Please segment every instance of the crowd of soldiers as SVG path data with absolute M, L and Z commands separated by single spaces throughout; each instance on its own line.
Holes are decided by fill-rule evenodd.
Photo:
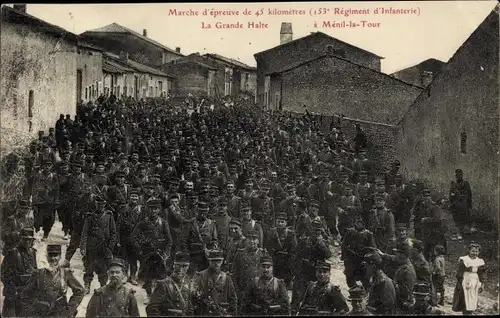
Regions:
M 124 281 L 143 287 L 148 295 L 147 316 L 280 315 L 348 314 L 349 308 L 337 282 L 330 282 L 332 260 L 343 260 L 353 315 L 381 315 L 401 313 L 440 313 L 437 304 L 443 305 L 444 293 L 437 299 L 436 273 L 431 265 L 437 248 L 447 248 L 441 203 L 433 201 L 429 191 L 422 184 L 404 183 L 396 160 L 387 173 L 367 157 L 367 138 L 358 124 L 355 139 L 349 141 L 343 133 L 341 121 L 332 120 L 329 132 L 322 132 L 317 121 L 307 112 L 303 116 L 262 111 L 249 101 L 237 100 L 230 105 L 202 100 L 193 113 L 171 107 L 168 102 L 120 100 L 100 97 L 96 103 L 80 104 L 75 119 L 62 115 L 47 134 L 40 130 L 38 139 L 30 144 L 30 153 L 19 159 L 10 171 L 10 200 L 3 205 L 3 251 L 2 278 L 5 298 L 2 316 L 72 316 L 85 294 L 91 293 L 90 286 L 95 272 L 102 287 L 93 292 L 87 311 L 87 317 L 139 316 L 134 290 L 125 286 Z M 68 244 L 64 254 L 60 245 L 47 245 L 48 269 L 38 269 L 33 242 L 37 235 L 47 240 L 57 215 Z M 84 268 L 83 285 L 73 276 L 70 262 L 78 248 L 83 257 Z M 66 287 L 72 288 L 73 296 L 67 302 Z

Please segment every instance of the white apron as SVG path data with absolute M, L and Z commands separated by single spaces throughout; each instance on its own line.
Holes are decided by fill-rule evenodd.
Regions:
M 479 258 L 472 259 L 468 256 L 464 256 L 460 258 L 466 267 L 471 267 L 472 271 L 468 271 L 464 272 L 463 277 L 462 286 L 464 294 L 465 306 L 467 311 L 475 311 L 477 308 L 479 288 L 483 286 L 479 279 L 477 272 L 479 267 L 485 264 L 483 259 Z

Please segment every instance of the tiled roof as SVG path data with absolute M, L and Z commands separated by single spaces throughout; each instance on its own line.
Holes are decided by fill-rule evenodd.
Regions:
M 256 68 L 246 64 L 234 59 L 228 58 L 218 54 L 212 53 L 208 53 L 203 55 L 203 56 L 207 56 L 215 58 L 227 63 L 232 64 L 238 67 L 249 70 L 256 70 Z
M 104 59 L 103 62 L 103 71 L 110 73 L 116 73 L 120 74 L 127 73 L 133 73 L 134 71 L 135 70 L 126 67 L 109 59 Z
M 146 73 L 154 75 L 173 78 L 174 76 L 168 74 L 157 69 L 148 66 L 137 62 L 132 60 L 129 58 L 126 62 L 122 60 L 121 60 L 119 56 L 105 51 L 104 55 L 105 59 L 110 59 L 116 63 L 114 64 L 118 63 L 122 66 L 124 66 L 132 71 L 137 71 L 142 73 Z
M 318 31 L 319 32 L 312 32 L 312 33 L 308 35 L 289 42 L 282 44 L 276 46 L 271 48 L 254 54 L 254 56 L 257 56 L 266 53 L 275 49 L 295 43 L 309 37 L 318 36 L 324 37 L 335 40 L 356 49 L 372 55 L 381 59 L 385 59 L 382 57 L 364 49 L 360 48 L 356 46 L 343 41 L 326 34 Z
M 201 66 L 201 67 L 213 70 L 217 70 L 217 68 L 211 66 L 201 62 L 189 59 L 179 59 L 162 65 L 162 67 L 174 67 L 178 65 L 191 64 L 195 64 Z
M 137 37 L 141 38 L 141 39 L 161 48 L 165 50 L 180 56 L 184 56 L 184 55 L 156 41 L 144 36 L 141 34 L 133 30 L 123 26 L 116 23 L 111 24 L 100 28 L 90 30 L 83 33 L 130 33 Z
M 36 28 L 31 29 L 35 32 L 37 31 L 52 34 L 58 36 L 63 36 L 68 39 L 75 41 L 78 37 L 77 35 L 62 28 L 56 25 L 47 22 L 29 14 L 24 12 L 19 11 L 7 6 L 2 6 L 1 10 L 2 16 L 2 21 L 7 21 L 13 23 L 29 25 Z

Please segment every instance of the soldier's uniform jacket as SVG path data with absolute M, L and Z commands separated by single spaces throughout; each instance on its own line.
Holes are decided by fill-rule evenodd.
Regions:
M 163 316 L 182 316 L 190 313 L 191 289 L 191 281 L 187 278 L 179 284 L 172 277 L 168 277 L 158 281 L 154 290 L 151 296 L 151 299 L 146 308 L 147 315 L 148 317 Z
M 436 307 L 429 305 L 423 306 L 425 307 L 418 306 L 414 304 L 409 307 L 407 314 L 410 315 L 419 315 L 417 316 L 426 315 L 434 316 L 437 315 L 445 315 L 444 311 L 443 311 L 437 307 Z
M 294 219 L 296 215 L 296 208 L 294 204 L 297 198 L 296 196 L 288 196 L 279 204 L 280 208 L 279 211 L 286 213 L 288 218 L 287 223 L 288 225 L 292 225 Z
M 147 258 L 150 254 L 161 251 L 167 255 L 169 255 L 172 247 L 172 238 L 169 225 L 163 218 L 159 217 L 152 221 L 148 218 L 140 221 L 134 229 L 131 235 L 131 242 L 136 249 L 142 252 L 143 256 Z
M 34 274 L 37 268 L 36 251 L 34 248 L 30 248 L 26 249 L 18 247 L 5 252 L 5 257 L 3 260 L 1 268 L 1 279 L 4 286 L 3 293 L 5 297 L 14 297 L 17 299 L 26 300 L 31 299 L 32 293 L 32 289 L 34 285 Z
M 34 181 L 32 192 L 33 196 L 32 200 L 33 204 L 57 204 L 59 199 L 59 184 L 57 176 L 51 172 L 47 174 L 40 172 L 36 174 Z
M 368 224 L 367 228 L 373 232 L 376 243 L 378 248 L 384 252 L 388 251 L 389 248 L 393 246 L 394 241 L 395 237 L 395 223 L 393 214 L 388 209 L 384 208 L 385 209 L 372 209 L 370 212 Z
M 226 254 L 229 248 L 229 223 L 231 219 L 227 214 L 227 213 L 222 214 L 218 213 L 217 215 L 216 213 L 214 220 L 217 234 L 217 238 L 219 245 L 220 248 L 224 251 L 224 255 L 228 255 Z
M 119 235 L 119 241 L 122 246 L 127 243 L 130 243 L 130 238 L 133 231 L 138 223 L 143 220 L 142 217 L 143 217 L 140 205 L 132 206 L 128 205 L 125 209 L 121 209 L 118 213 L 117 228 Z
M 412 304 L 414 299 L 413 294 L 413 288 L 417 280 L 416 273 L 413 265 L 408 261 L 407 263 L 399 267 L 395 274 L 394 278 L 395 288 L 396 286 L 397 305 L 399 309 L 406 310 L 409 305 Z
M 373 281 L 368 290 L 369 295 L 367 305 L 368 306 L 374 309 L 372 314 L 379 315 L 389 315 L 394 314 L 396 309 L 397 303 L 396 295 L 395 284 L 384 272 L 380 271 L 373 276 Z
M 81 237 L 80 248 L 86 248 L 87 251 L 91 251 L 105 253 L 108 257 L 112 257 L 111 253 L 115 247 L 118 239 L 118 235 L 115 221 L 111 211 L 106 211 L 98 215 L 88 215 L 85 219 Z
M 241 236 L 240 238 L 236 239 L 229 239 L 228 242 L 228 250 L 224 261 L 224 265 L 223 265 L 225 269 L 230 270 L 232 269 L 234 262 L 236 256 L 238 251 L 239 250 L 244 248 L 245 237 Z
M 294 221 L 295 227 L 295 231 L 297 235 L 297 237 L 300 237 L 304 235 L 304 233 L 312 234 L 312 224 L 311 217 L 304 210 L 304 212 L 297 216 L 295 222 Z
M 342 254 L 341 255 L 341 260 L 350 260 L 356 263 L 360 263 L 356 265 L 361 265 L 361 258 L 364 256 L 360 254 L 363 248 L 367 247 L 371 247 L 375 248 L 376 244 L 372 232 L 366 229 L 358 231 L 352 227 L 348 228 L 342 242 L 341 249 Z
M 367 182 L 363 184 L 360 182 L 358 182 L 355 187 L 357 192 L 358 192 L 362 207 L 366 210 L 371 208 L 372 204 L 372 197 L 373 189 L 371 184 Z
M 263 237 L 263 232 L 262 225 L 258 222 L 255 220 L 252 219 L 248 220 L 241 220 L 241 224 L 242 234 L 246 237 L 249 232 L 255 229 L 259 232 L 259 247 L 262 247 L 264 242 L 263 241 L 264 235 Z
M 89 302 L 87 309 L 86 318 L 105 317 L 138 317 L 140 316 L 134 290 L 122 285 L 117 289 L 113 289 L 109 284 L 101 288 L 96 289 Z
M 111 204 L 115 205 L 124 204 L 128 202 L 128 193 L 130 189 L 129 185 L 125 183 L 126 184 L 112 186 L 108 191 L 108 197 L 110 201 Z
M 243 292 L 246 287 L 251 283 L 251 280 L 258 276 L 259 272 L 260 262 L 260 258 L 265 254 L 265 250 L 258 248 L 254 251 L 250 251 L 247 249 L 239 249 L 236 254 L 231 272 L 233 278 L 237 288 L 238 292 Z
M 450 189 L 450 201 L 452 209 L 458 209 L 463 210 L 472 207 L 472 196 L 470 184 L 469 185 L 468 181 L 463 180 L 460 182 L 452 181 Z
M 84 288 L 80 282 L 75 277 L 72 270 L 68 268 L 59 268 L 52 272 L 48 269 L 44 268 L 37 271 L 35 293 L 35 308 L 37 315 L 47 317 L 72 317 L 76 315 L 78 307 L 84 297 Z M 68 286 L 72 290 L 72 295 L 68 303 L 66 296 Z
M 287 228 L 285 228 L 281 233 L 277 230 L 275 231 L 273 230 L 269 241 L 268 248 L 270 254 L 272 255 L 275 262 L 278 258 L 292 261 L 296 251 L 297 245 L 297 240 L 295 234 L 295 232 Z
M 238 218 L 240 217 L 240 210 L 241 202 L 241 198 L 235 195 L 234 195 L 229 198 L 228 199 L 228 207 L 227 209 L 229 217 Z
M 431 276 L 432 274 L 431 269 L 429 263 L 425 259 L 423 255 L 419 254 L 411 260 L 412 263 L 414 267 L 416 276 L 416 281 L 420 282 L 424 280 L 427 284 L 431 285 Z
M 241 306 L 240 315 L 290 315 L 290 306 L 286 286 L 283 280 L 273 277 L 269 280 L 265 280 L 259 277 L 255 277 L 253 281 L 245 288 L 245 292 L 241 301 Z
M 352 310 L 345 315 L 347 316 L 373 316 L 373 315 L 369 310 L 365 309 L 363 311 L 359 312 L 352 311 Z
M 236 316 L 237 312 L 237 305 L 238 301 L 232 279 L 227 273 L 222 272 L 214 279 L 210 273 L 210 269 L 206 269 L 196 274 L 193 280 L 193 291 L 191 299 L 191 306 L 193 315 L 198 316 L 221 316 L 221 311 L 225 314 Z
M 218 234 L 215 222 L 212 220 L 208 218 L 204 219 L 206 220 L 201 221 L 197 220 L 198 226 L 202 240 L 203 240 L 204 244 L 210 244 L 210 242 L 217 241 L 218 237 Z
M 316 280 L 315 267 L 317 261 L 328 259 L 331 257 L 331 252 L 326 242 L 324 241 L 320 243 L 319 241 L 315 242 L 309 237 L 298 241 L 296 259 L 294 263 L 295 276 L 302 278 L 302 280 L 307 282 Z
M 304 298 L 299 308 L 299 312 L 306 307 L 314 307 L 318 312 L 340 313 L 349 311 L 349 308 L 340 290 L 340 287 L 333 284 L 329 282 L 321 286 L 318 282 L 311 282 L 308 286 L 306 290 Z

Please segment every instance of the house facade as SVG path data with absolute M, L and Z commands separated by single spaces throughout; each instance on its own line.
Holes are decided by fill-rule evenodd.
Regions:
M 331 48 L 335 55 L 377 71 L 381 70 L 381 61 L 382 57 L 370 52 L 332 37 L 322 32 L 314 32 L 307 36 L 294 40 L 290 24 L 283 23 L 280 35 L 280 45 L 258 53 L 254 54 L 255 59 L 257 63 L 257 101 L 264 107 L 268 107 L 272 98 L 269 93 L 270 89 L 270 78 L 267 74 L 299 64 L 324 55 L 327 47 Z
M 396 148 L 403 172 L 408 179 L 419 179 L 423 181 L 444 197 L 448 199 L 450 183 L 454 178 L 454 169 L 463 169 L 464 179 L 471 183 L 473 214 L 476 218 L 485 218 L 498 224 L 500 208 L 500 133 L 499 74 L 499 13 L 498 5 L 462 45 L 416 100 L 402 119 L 397 136 Z

